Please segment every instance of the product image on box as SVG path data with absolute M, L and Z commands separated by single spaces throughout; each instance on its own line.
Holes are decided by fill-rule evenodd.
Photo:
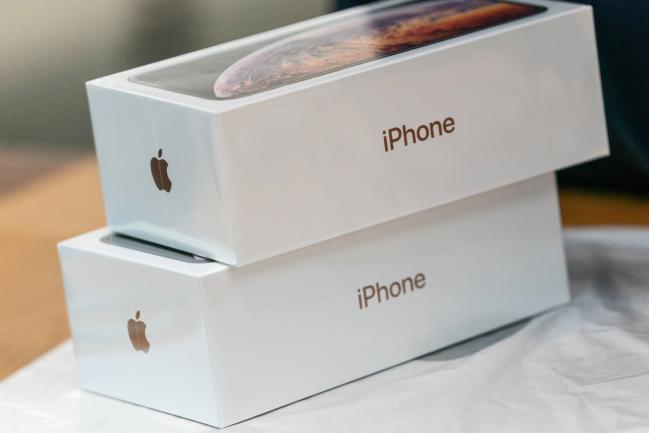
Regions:
M 376 10 L 354 20 L 344 21 L 325 30 L 306 32 L 274 44 L 247 57 L 236 63 L 219 76 L 214 87 L 216 98 L 227 98 L 243 96 L 285 84 L 302 80 L 342 68 L 423 46 L 441 40 L 536 13 L 544 9 L 532 6 L 487 0 L 462 0 L 445 2 L 429 1 L 422 4 L 411 4 Z
M 380 8 L 361 15 L 342 20 L 333 25 L 302 32 L 269 45 L 237 61 L 220 74 L 214 85 L 214 97 L 221 99 L 240 97 L 309 78 L 354 65 L 427 45 L 442 40 L 544 11 L 544 7 L 494 0 L 453 0 L 449 1 L 429 0 Z M 161 71 L 155 74 L 146 74 L 132 78 L 137 82 L 182 90 L 182 81 L 188 79 L 181 74 L 168 81 L 156 81 Z M 212 97 L 206 88 L 203 97 Z M 218 69 L 213 72 L 219 74 Z

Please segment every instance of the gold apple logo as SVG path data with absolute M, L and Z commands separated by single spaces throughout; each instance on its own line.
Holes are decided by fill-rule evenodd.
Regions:
M 167 192 L 171 192 L 172 183 L 169 177 L 167 172 L 168 166 L 168 162 L 164 159 L 162 159 L 162 149 L 159 149 L 158 153 L 157 158 L 153 157 L 150 162 L 150 167 L 152 176 L 157 188 L 161 191 L 163 190 Z
M 145 335 L 146 325 L 144 322 L 139 320 L 140 316 L 140 311 L 138 310 L 135 315 L 135 319 L 129 319 L 127 325 L 129 337 L 133 346 L 136 351 L 142 351 L 148 353 L 150 346 L 150 344 Z

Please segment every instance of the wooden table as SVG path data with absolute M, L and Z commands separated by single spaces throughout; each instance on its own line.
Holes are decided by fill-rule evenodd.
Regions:
M 70 336 L 56 248 L 58 241 L 105 225 L 97 166 L 94 159 L 89 157 L 61 167 L 0 196 L 0 298 L 0 380 Z M 649 202 L 627 197 L 562 190 L 561 199 L 564 223 L 568 225 L 599 224 L 622 224 L 649 225 Z

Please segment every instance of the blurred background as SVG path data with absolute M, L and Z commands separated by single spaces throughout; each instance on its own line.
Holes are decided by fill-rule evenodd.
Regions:
M 118 0 L 91 2 L 78 0 L 38 1 L 0 0 L 3 16 L 0 37 L 0 194 L 0 379 L 69 336 L 55 246 L 58 241 L 105 224 L 84 85 L 87 80 L 345 8 L 367 1 L 354 0 Z M 604 90 L 612 150 L 612 157 L 559 173 L 564 224 L 649 224 L 649 3 L 645 0 L 593 0 L 583 2 L 594 3 Z
M 0 193 L 43 170 L 92 151 L 92 136 L 84 85 L 87 80 L 152 62 L 320 15 L 335 10 L 334 0 L 119 0 L 88 2 L 79 0 L 39 1 L 2 0 L 2 25 L 0 29 L 0 58 L 4 59 L 0 72 Z

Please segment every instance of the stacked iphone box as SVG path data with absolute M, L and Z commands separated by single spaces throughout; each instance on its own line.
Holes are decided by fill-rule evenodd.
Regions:
M 220 427 L 232 424 L 543 311 L 569 300 L 553 171 L 608 154 L 608 148 L 591 8 L 586 6 L 547 1 L 429 0 L 382 2 L 329 15 L 88 82 L 87 88 L 109 227 L 58 244 L 78 367 L 81 388 Z

